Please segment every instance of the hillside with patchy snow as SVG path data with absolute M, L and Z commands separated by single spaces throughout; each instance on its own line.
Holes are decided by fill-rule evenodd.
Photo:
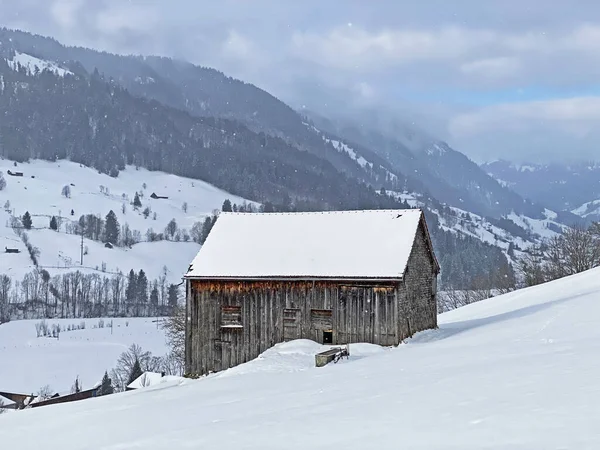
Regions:
M 160 234 L 173 218 L 180 229 L 189 231 L 195 223 L 203 220 L 216 209 L 220 209 L 225 198 L 240 204 L 245 201 L 204 182 L 128 166 L 116 179 L 70 161 L 48 162 L 39 160 L 15 165 L 9 161 L 0 159 L 0 168 L 7 183 L 6 188 L 0 192 L 0 205 L 10 206 L 0 211 L 0 249 L 17 247 L 21 252 L 17 254 L 0 253 L 0 273 L 20 279 L 34 267 L 23 243 L 10 226 L 10 215 L 21 217 L 28 211 L 32 217 L 33 227 L 27 233 L 32 244 L 40 250 L 39 265 L 53 274 L 74 270 L 114 272 L 144 269 L 150 278 L 158 278 L 164 266 L 168 268 L 168 276 L 171 282 L 178 282 L 199 249 L 199 245 L 193 242 L 175 242 L 171 241 L 141 242 L 130 247 L 105 248 L 102 242 L 84 239 L 85 256 L 81 267 L 81 236 L 68 233 L 69 225 L 79 220 L 80 216 L 90 214 L 104 218 L 112 209 L 121 225 L 128 224 L 132 231 L 139 231 L 143 241 L 149 228 Z M 49 228 L 51 216 L 62 218 L 58 233 Z M 142 207 L 134 210 L 132 203 L 136 192 L 140 192 Z M 24 173 L 22 177 L 8 175 L 8 171 Z M 169 198 L 163 199 L 151 199 L 152 193 Z M 68 197 L 61 194 L 66 185 L 70 192 Z M 147 207 L 150 211 L 147 217 L 142 212 Z
M 272 349 L 257 360 L 225 372 L 174 386 L 169 384 L 84 401 L 5 414 L 0 419 L 0 442 L 8 446 L 37 450 L 43 435 L 45 449 L 139 448 L 152 449 L 177 448 L 268 449 L 326 449 L 405 448 L 418 449 L 592 449 L 600 446 L 600 433 L 595 425 L 600 421 L 599 363 L 600 333 L 595 320 L 599 313 L 600 270 L 592 271 L 467 306 L 440 316 L 439 329 L 422 333 L 398 348 L 376 352 L 350 346 L 350 360 L 317 369 L 309 362 L 319 346 L 293 342 Z M 98 433 L 98 423 L 107 431 Z M 34 422 L 36 433 L 30 433 Z

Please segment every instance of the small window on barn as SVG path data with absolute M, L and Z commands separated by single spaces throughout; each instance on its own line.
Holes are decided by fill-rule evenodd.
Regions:
M 239 329 L 243 328 L 241 317 L 241 306 L 225 305 L 221 307 L 221 328 L 228 329 Z

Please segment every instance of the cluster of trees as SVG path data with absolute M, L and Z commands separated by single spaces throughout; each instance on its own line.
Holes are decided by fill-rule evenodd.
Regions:
M 166 268 L 158 279 L 149 281 L 143 271 L 138 272 L 130 271 L 128 278 L 120 274 L 109 276 L 102 276 L 98 274 L 86 274 L 78 271 L 52 276 L 46 271 L 37 269 L 29 273 L 21 281 L 15 280 L 6 275 L 0 275 L 0 323 L 16 319 L 59 318 L 121 317 L 134 316 L 168 316 L 178 303 L 179 291 L 178 285 L 167 283 Z
M 541 244 L 530 249 L 519 259 L 517 268 L 525 286 L 532 286 L 582 272 L 600 266 L 600 223 L 595 223 L 588 227 L 577 225 L 567 229 L 560 235 L 556 236 Z

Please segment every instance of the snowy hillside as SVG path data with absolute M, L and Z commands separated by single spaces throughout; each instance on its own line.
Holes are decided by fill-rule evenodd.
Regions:
M 567 228 L 562 224 L 558 222 L 556 213 L 548 209 L 544 210 L 544 218 L 536 219 L 513 213 L 504 217 L 503 220 L 493 220 L 456 207 L 448 207 L 441 209 L 435 206 L 428 205 L 427 199 L 422 195 L 412 192 L 391 192 L 387 192 L 402 201 L 406 202 L 412 207 L 427 208 L 438 217 L 441 228 L 459 235 L 469 236 L 500 248 L 507 253 L 511 243 L 515 248 L 524 250 L 535 244 L 539 244 L 541 240 L 550 238 L 558 235 L 558 231 Z
M 63 330 L 58 339 L 37 336 L 35 326 L 40 320 L 19 320 L 0 325 L 0 391 L 16 392 L 25 394 L 36 393 L 41 387 L 48 385 L 57 392 L 64 392 L 69 390 L 78 375 L 84 389 L 93 387 L 102 377 L 105 371 L 112 369 L 121 353 L 134 343 L 158 356 L 165 355 L 168 351 L 163 330 L 157 328 L 156 319 L 136 318 L 122 319 L 54 319 L 46 321 L 49 327 L 58 323 Z M 81 323 L 85 323 L 85 329 L 66 331 L 69 326 L 79 327 Z M 103 329 L 97 326 L 101 320 L 105 321 Z M 113 320 L 112 334 L 108 325 Z
M 13 59 L 8 61 L 9 66 L 14 70 L 18 70 L 19 66 L 24 67 L 28 74 L 33 74 L 47 70 L 61 77 L 73 73 L 68 70 L 59 67 L 56 63 L 40 59 L 25 53 L 15 52 Z
M 350 360 L 318 369 L 306 365 L 302 371 L 301 353 L 312 353 L 318 349 L 300 344 L 263 354 L 262 360 L 251 362 L 232 371 L 171 387 L 163 387 L 7 414 L 0 418 L 0 442 L 12 448 L 39 449 L 41 435 L 46 449 L 114 448 L 329 449 L 401 448 L 420 449 L 591 449 L 600 447 L 600 433 L 595 425 L 600 419 L 598 380 L 600 371 L 597 355 L 600 350 L 600 332 L 595 321 L 600 312 L 600 269 L 467 306 L 440 316 L 440 329 L 421 333 L 405 345 L 386 351 L 353 357 L 352 345 Z M 289 369 L 272 370 L 275 359 Z M 106 432 L 98 433 L 99 423 Z M 30 433 L 34 422 L 36 433 Z
M 34 268 L 24 245 L 9 226 L 10 214 L 20 217 L 27 211 L 32 215 L 33 229 L 27 232 L 31 241 L 40 251 L 39 264 L 52 274 L 80 268 L 81 236 L 66 233 L 69 224 L 85 214 L 92 214 L 104 218 L 110 210 L 115 212 L 120 225 L 128 224 L 131 230 L 139 231 L 144 241 L 148 228 L 161 233 L 172 219 L 176 220 L 178 227 L 189 231 L 195 222 L 201 221 L 216 209 L 220 209 L 224 200 L 228 198 L 234 203 L 243 203 L 243 199 L 233 196 L 206 183 L 173 175 L 129 167 L 114 178 L 69 161 L 50 162 L 38 161 L 19 164 L 16 168 L 11 161 L 0 160 L 0 169 L 4 174 L 8 186 L 0 192 L 0 206 L 10 203 L 9 212 L 0 209 L 0 250 L 8 247 L 21 249 L 19 254 L 0 253 L 0 273 L 19 278 Z M 107 249 L 102 243 L 85 239 L 83 244 L 87 249 L 83 266 L 89 270 L 101 269 L 104 262 L 106 272 L 112 272 L 144 269 L 150 278 L 157 278 L 166 264 L 171 281 L 178 281 L 200 246 L 192 242 L 142 242 L 131 247 Z M 48 228 L 51 216 L 63 217 L 58 234 Z M 135 211 L 131 204 L 137 191 L 141 194 L 142 207 Z M 61 194 L 65 185 L 71 192 L 68 198 Z M 8 175 L 9 171 L 23 173 L 22 178 Z M 152 192 L 169 199 L 152 199 Z M 147 207 L 151 210 L 147 218 L 143 211 Z
M 575 214 L 584 218 L 590 218 L 594 220 L 600 219 L 600 199 L 589 202 L 587 202 L 570 212 Z

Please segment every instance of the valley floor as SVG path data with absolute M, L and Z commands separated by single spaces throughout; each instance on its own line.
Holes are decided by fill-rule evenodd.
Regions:
M 91 388 L 100 381 L 105 372 L 114 368 L 120 355 L 128 349 L 132 344 L 136 344 L 158 356 L 163 356 L 168 352 L 164 331 L 157 326 L 156 318 L 108 318 L 106 319 L 50 319 L 45 321 L 50 329 L 54 325 L 60 325 L 62 330 L 58 339 L 47 337 L 37 337 L 35 325 L 41 320 L 19 320 L 0 325 L 0 391 L 27 394 L 35 394 L 47 384 L 54 392 L 67 393 L 78 376 L 84 390 Z M 85 329 L 66 330 L 70 328 L 79 328 L 84 323 Z M 109 326 L 112 319 L 113 326 L 112 332 Z
M 422 333 L 396 349 L 374 352 L 360 345 L 348 361 L 314 369 L 309 357 L 318 349 L 303 341 L 270 350 L 256 361 L 207 378 L 84 401 L 6 414 L 0 418 L 0 443 L 23 449 L 131 449 L 200 448 L 241 449 L 363 449 L 367 448 L 390 449 L 597 449 L 600 445 L 600 392 L 599 375 L 600 329 L 595 322 L 600 312 L 600 269 L 580 275 L 484 301 L 441 315 L 439 330 Z

